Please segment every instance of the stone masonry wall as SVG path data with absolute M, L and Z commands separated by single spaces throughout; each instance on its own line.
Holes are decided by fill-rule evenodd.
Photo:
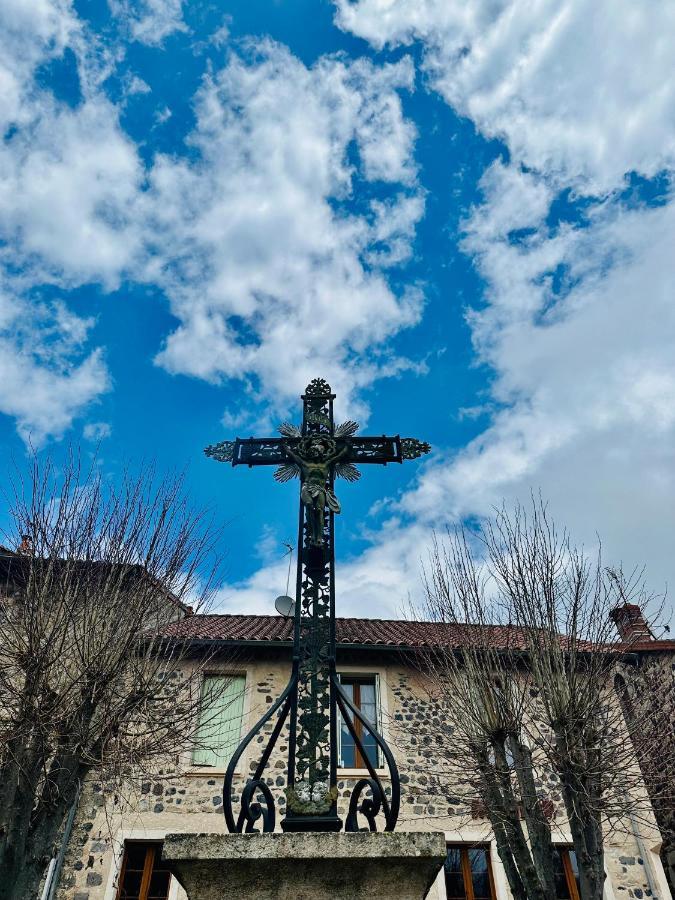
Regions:
M 120 849 L 125 839 L 160 840 L 167 832 L 226 832 L 222 803 L 222 771 L 191 769 L 189 759 L 182 760 L 183 773 L 174 779 L 164 770 L 142 785 L 140 794 L 124 814 L 102 784 L 90 783 L 83 795 L 66 856 L 57 900 L 115 900 Z M 419 674 L 396 653 L 386 655 L 369 654 L 345 659 L 339 670 L 363 673 L 379 672 L 385 735 L 394 753 L 401 773 L 402 801 L 398 830 L 441 830 L 453 842 L 488 843 L 491 837 L 487 820 L 472 806 L 466 790 L 458 790 L 457 795 L 436 783 L 432 773 L 441 762 L 437 757 L 432 736 L 428 734 L 429 715 Z M 607 840 L 607 867 L 612 885 L 608 900 L 660 896 L 650 889 L 649 872 L 649 849 L 660 840 L 655 830 L 645 826 L 641 840 L 626 831 Z M 247 675 L 247 691 L 242 735 L 255 723 L 284 688 L 290 673 L 289 662 L 271 658 L 242 661 L 225 669 Z M 267 768 L 267 781 L 277 800 L 277 826 L 285 811 L 284 789 L 287 744 L 283 732 Z M 345 815 L 351 788 L 360 775 L 349 770 L 338 774 L 340 814 Z M 556 805 L 556 840 L 569 843 L 562 809 L 553 782 L 549 792 Z M 493 842 L 491 856 L 498 898 L 510 897 Z M 256 765 L 257 752 L 248 754 L 237 780 L 242 786 L 247 772 Z M 444 900 L 445 892 L 440 880 L 429 895 L 429 900 Z M 182 892 L 174 888 L 170 900 L 181 900 Z M 261 737 L 253 746 L 259 748 L 267 736 Z
M 670 651 L 652 651 L 639 654 L 637 667 L 623 665 L 618 670 L 623 682 L 617 682 L 617 688 L 630 729 L 636 735 L 638 748 L 642 745 L 644 735 L 653 735 L 655 740 L 649 741 L 639 758 L 646 785 L 652 799 L 655 815 L 663 840 L 661 856 L 673 896 L 675 896 L 675 654 Z

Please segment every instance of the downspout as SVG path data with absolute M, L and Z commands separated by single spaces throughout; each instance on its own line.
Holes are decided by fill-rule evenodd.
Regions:
M 660 896 L 660 890 L 652 864 L 651 853 L 646 847 L 640 831 L 639 825 L 633 812 L 629 811 L 629 816 L 631 827 L 643 864 L 648 885 L 654 900 L 659 900 Z
M 56 890 L 59 882 L 65 856 L 70 839 L 81 792 L 82 785 L 79 781 L 74 799 L 67 818 L 61 843 L 57 856 L 51 859 L 48 870 L 41 900 L 54 900 Z
M 51 885 L 53 881 L 53 876 L 56 863 L 56 858 L 54 857 L 50 860 L 45 879 L 41 900 L 48 900 L 48 894 L 51 893 Z

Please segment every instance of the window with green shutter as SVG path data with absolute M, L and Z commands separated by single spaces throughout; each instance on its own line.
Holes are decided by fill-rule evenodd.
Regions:
M 201 698 L 199 727 L 196 745 L 191 762 L 196 766 L 225 768 L 240 741 L 245 683 L 245 676 L 215 675 L 206 675 L 203 680 Z

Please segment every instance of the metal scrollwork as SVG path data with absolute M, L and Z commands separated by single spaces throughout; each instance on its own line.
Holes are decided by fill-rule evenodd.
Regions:
M 430 452 L 431 448 L 430 444 L 413 438 L 402 438 L 401 443 L 402 455 L 403 459 L 415 459 Z
M 327 397 L 331 396 L 331 388 L 327 381 L 321 378 L 314 378 L 308 385 L 305 391 L 305 397 Z
M 285 437 L 292 438 L 302 438 L 302 430 L 297 426 L 288 422 L 284 422 L 278 426 L 279 433 Z
M 349 482 L 354 482 L 360 479 L 362 473 L 351 463 L 337 463 L 335 467 L 335 473 L 336 477 L 345 479 Z
M 235 441 L 224 441 L 216 444 L 207 446 L 204 451 L 205 455 L 221 462 L 229 462 L 233 461 L 234 455 Z
M 244 464 L 249 466 L 258 465 L 270 465 L 283 463 L 286 459 L 284 448 L 284 440 L 274 438 L 270 439 L 238 439 L 235 443 L 233 465 Z
M 368 463 L 383 464 L 402 461 L 400 441 L 398 437 L 371 437 L 355 436 L 349 439 L 350 452 L 347 460 L 353 463 Z
M 258 830 L 253 826 L 260 818 L 263 832 L 273 831 L 275 826 L 275 803 L 273 795 L 261 778 L 295 698 L 294 692 L 297 687 L 297 671 L 295 667 L 288 685 L 274 704 L 243 739 L 231 759 L 227 768 L 223 786 L 223 808 L 228 830 L 232 833 L 245 831 L 249 833 Z M 272 717 L 278 712 L 278 717 L 262 756 L 255 769 L 253 776 L 243 788 L 240 803 L 240 809 L 236 821 L 233 808 L 233 783 L 235 770 L 245 750 Z M 263 809 L 258 801 L 251 803 L 256 791 L 260 791 L 267 806 Z
M 275 803 L 274 798 L 269 788 L 263 780 L 257 779 L 248 781 L 242 791 L 241 804 L 242 810 L 241 815 L 246 823 L 245 833 L 251 833 L 257 831 L 255 827 L 256 822 L 262 818 L 262 832 L 273 832 L 275 827 Z M 261 794 L 265 803 L 264 808 L 256 797 Z
M 360 426 L 352 420 L 348 420 L 337 426 L 334 431 L 335 438 L 347 438 L 353 436 L 358 430 Z
M 354 704 L 341 686 L 335 671 L 331 679 L 336 698 L 344 723 L 350 732 L 371 778 L 359 781 L 353 791 L 349 809 L 349 813 L 345 826 L 346 831 L 359 831 L 356 814 L 360 813 L 365 816 L 369 824 L 370 830 L 376 830 L 376 817 L 382 810 L 385 821 L 385 832 L 394 830 L 398 816 L 400 805 L 400 779 L 397 766 L 390 749 L 373 724 L 368 721 Z M 380 779 L 365 750 L 361 740 L 354 726 L 354 718 L 358 719 L 363 727 L 372 735 L 389 771 L 392 799 L 388 799 Z M 364 799 L 359 807 L 360 795 L 366 787 L 370 787 L 373 797 Z
M 373 779 L 361 779 L 354 787 L 350 800 L 348 814 L 345 821 L 345 832 L 355 832 L 360 830 L 358 823 L 358 814 L 363 815 L 367 821 L 371 832 L 377 831 L 376 817 L 380 812 L 382 805 L 383 795 L 380 783 Z M 364 797 L 360 804 L 361 795 L 365 789 L 370 789 L 372 797 Z

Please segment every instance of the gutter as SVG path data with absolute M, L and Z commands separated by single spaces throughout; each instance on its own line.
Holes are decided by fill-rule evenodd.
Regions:
M 293 640 L 259 640 L 253 639 L 245 640 L 212 638 L 170 637 L 162 638 L 168 643 L 174 642 L 183 643 L 196 647 L 217 647 L 225 649 L 272 649 L 293 651 Z M 446 647 L 442 645 L 415 645 L 380 643 L 352 643 L 336 641 L 336 652 L 345 651 L 355 651 L 364 652 L 383 651 L 387 652 L 396 651 L 401 654 L 432 654 L 442 652 L 451 652 L 456 655 L 462 655 L 462 647 Z M 623 661 L 629 665 L 636 666 L 639 662 L 639 654 L 626 650 L 614 653 L 614 658 Z M 513 657 L 528 658 L 527 649 L 511 648 L 497 648 L 497 654 L 507 654 Z M 578 651 L 577 656 L 592 656 L 595 651 Z
M 631 827 L 642 860 L 648 885 L 654 900 L 659 900 L 660 895 L 660 891 L 655 874 L 652 862 L 651 852 L 646 847 L 637 821 L 632 811 L 629 815 Z
M 57 856 L 50 860 L 42 895 L 41 900 L 54 900 L 67 850 L 71 835 L 82 787 L 82 783 L 78 782 L 77 791 L 68 815 L 65 826 L 60 847 Z
M 195 638 L 187 637 L 175 638 L 169 637 L 161 639 L 168 643 L 174 641 L 196 647 L 221 647 L 225 649 L 235 649 L 239 648 L 248 649 L 279 649 L 293 651 L 293 640 L 247 640 L 208 638 Z M 428 652 L 429 648 L 399 644 L 353 643 L 337 642 L 336 647 L 337 651 L 344 650 L 375 651 L 379 650 L 390 651 L 415 652 L 422 650 Z

